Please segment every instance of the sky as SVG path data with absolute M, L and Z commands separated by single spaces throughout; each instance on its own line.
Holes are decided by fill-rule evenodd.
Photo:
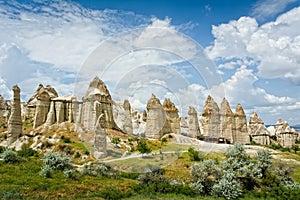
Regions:
M 233 111 L 238 103 L 242 104 L 248 118 L 253 111 L 257 112 L 266 124 L 275 124 L 279 117 L 293 125 L 300 123 L 300 0 L 292 0 L 168 0 L 100 0 L 96 1 L 78 0 L 69 1 L 55 0 L 16 0 L 0 0 L 0 94 L 7 99 L 12 99 L 11 87 L 17 83 L 21 89 L 21 101 L 28 101 L 40 83 L 53 86 L 61 96 L 76 95 L 80 100 L 93 77 L 97 75 L 106 83 L 115 101 L 120 102 L 128 98 L 133 108 L 143 110 L 152 93 L 161 99 L 170 98 L 179 109 L 181 115 L 186 115 L 189 104 L 194 106 L 200 115 L 207 95 L 211 95 L 219 104 L 226 96 Z

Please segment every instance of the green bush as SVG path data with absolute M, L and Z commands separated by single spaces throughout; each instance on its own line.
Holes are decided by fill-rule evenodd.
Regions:
M 8 191 L 4 193 L 3 194 L 1 199 L 6 200 L 12 200 L 23 199 L 21 194 L 17 192 L 13 191 Z
M 76 176 L 75 175 L 76 171 L 72 169 L 65 169 L 63 172 L 65 177 L 68 178 L 72 178 L 73 180 Z
M 188 149 L 188 154 L 190 158 L 191 161 L 199 161 L 203 160 L 204 156 L 200 154 L 200 152 L 191 147 Z
M 8 163 L 11 164 L 15 163 L 19 161 L 19 158 L 16 152 L 15 153 L 12 149 L 9 149 L 5 150 L 2 154 L 2 158 L 4 163 Z
M 41 169 L 39 173 L 40 176 L 44 178 L 50 178 L 52 174 L 52 170 L 48 165 L 44 165 Z
M 25 145 L 26 146 L 23 146 L 21 150 L 17 152 L 18 155 L 22 157 L 31 157 L 33 156 L 38 157 L 38 152 L 32 149 Z
M 70 164 L 72 160 L 71 158 L 65 155 L 63 155 L 57 152 L 47 152 L 44 156 L 43 162 L 44 160 L 44 165 L 50 167 L 50 169 L 55 170 L 55 169 L 62 170 L 63 170 L 70 167 Z
M 105 199 L 113 200 L 117 200 L 129 197 L 132 195 L 131 191 L 123 191 L 117 188 L 113 187 L 109 187 L 102 189 L 100 192 L 99 196 Z

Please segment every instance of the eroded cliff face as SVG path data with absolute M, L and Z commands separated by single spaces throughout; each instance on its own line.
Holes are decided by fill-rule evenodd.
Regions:
M 281 146 L 285 147 L 286 148 L 291 148 L 295 143 L 297 139 L 298 135 L 298 134 L 295 129 L 291 128 L 288 122 L 283 122 L 283 120 L 281 119 L 279 119 L 276 124 L 275 126 L 274 135 L 276 136 L 277 140 Z
M 220 119 L 219 108 L 217 104 L 211 96 L 208 96 L 205 102 L 202 112 L 202 121 L 203 131 L 203 135 L 208 138 L 219 138 L 220 130 Z
M 247 122 L 246 115 L 243 108 L 241 104 L 237 104 L 234 114 L 234 123 L 233 134 L 233 138 L 234 142 L 237 142 L 245 144 L 250 144 L 250 139 L 247 126 Z
M 7 139 L 8 137 L 7 144 L 8 146 L 17 140 L 20 135 L 21 133 L 22 135 L 22 126 L 21 111 L 20 92 L 20 88 L 16 85 L 12 87 L 13 91 L 13 99 L 11 113 L 8 122 L 8 130 Z
M 270 143 L 270 134 L 266 127 L 265 127 L 264 123 L 261 119 L 257 114 L 256 112 L 253 112 L 250 117 L 248 128 L 249 133 L 253 141 L 258 144 L 265 145 L 269 145 Z
M 198 120 L 198 116 L 197 112 L 194 107 L 190 106 L 189 105 L 188 118 L 188 136 L 193 138 L 197 138 L 201 134 Z M 183 120 L 182 123 L 184 123 Z
M 83 101 L 81 113 L 81 123 L 85 129 L 90 130 L 94 130 L 95 125 L 97 120 L 102 113 L 103 115 L 104 116 L 100 119 L 100 123 L 99 121 L 101 127 L 107 129 L 119 129 L 115 122 L 114 121 L 113 116 L 112 103 L 112 99 L 110 94 L 104 82 L 97 77 L 95 77 L 91 82 L 86 93 L 83 98 Z
M 115 123 L 116 121 L 117 126 L 121 128 L 124 133 L 133 134 L 133 126 L 131 114 L 131 106 L 129 101 L 128 100 L 124 100 L 123 104 L 119 103 L 113 102 L 113 116 Z
M 234 125 L 235 127 L 234 115 L 230 107 L 229 103 L 226 98 L 223 98 L 223 100 L 221 104 L 220 113 L 219 111 L 220 117 L 220 132 L 219 136 L 229 143 L 233 143 L 234 141 L 233 137 Z
M 153 94 L 152 94 L 151 98 L 148 100 L 147 107 L 146 107 L 148 112 L 147 113 L 146 127 L 145 136 L 148 138 L 158 139 L 162 137 L 164 133 L 163 131 L 163 127 L 165 126 L 166 119 L 166 115 L 164 110 L 161 104 L 159 99 Z
M 178 114 L 178 110 L 174 103 L 169 99 L 167 97 L 164 101 L 162 106 L 166 114 L 166 121 L 164 127 L 164 133 L 172 133 L 179 134 L 180 132 L 180 119 Z

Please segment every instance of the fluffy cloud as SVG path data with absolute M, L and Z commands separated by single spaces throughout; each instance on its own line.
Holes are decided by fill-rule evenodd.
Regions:
M 253 6 L 252 10 L 251 15 L 260 20 L 265 20 L 266 18 L 273 17 L 277 14 L 283 11 L 288 5 L 292 3 L 297 2 L 297 0 L 260 0 Z
M 280 16 L 274 21 L 259 26 L 254 18 L 242 17 L 236 21 L 231 21 L 227 24 L 222 24 L 218 26 L 213 26 L 213 30 L 212 32 L 215 38 L 214 44 L 206 49 L 209 56 L 214 59 L 218 58 L 223 60 L 225 62 L 219 67 L 229 66 L 232 59 L 237 59 L 244 60 L 249 58 L 258 63 L 258 76 L 265 78 L 281 78 L 289 81 L 297 85 L 300 85 L 300 33 L 298 27 L 300 27 L 300 6 Z

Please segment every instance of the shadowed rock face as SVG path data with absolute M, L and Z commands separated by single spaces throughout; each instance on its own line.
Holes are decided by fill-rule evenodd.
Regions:
M 188 128 L 189 126 L 188 132 L 188 136 L 194 138 L 195 138 L 201 134 L 200 131 L 198 119 L 198 115 L 197 112 L 194 107 L 190 106 L 189 105 L 188 118 Z
M 270 136 L 269 131 L 268 131 L 260 117 L 256 114 L 258 113 L 253 112 L 250 117 L 249 123 L 248 130 L 252 138 L 252 142 L 253 141 L 259 144 L 265 145 L 269 145 L 270 143 Z
M 248 144 L 250 143 L 250 139 L 247 127 L 247 121 L 245 113 L 241 104 L 237 104 L 234 114 L 234 121 L 233 134 L 233 138 L 234 142 L 240 142 L 238 143 Z
M 211 96 L 208 96 L 205 102 L 205 104 L 202 111 L 202 119 L 203 131 L 203 135 L 207 137 L 217 138 L 219 137 L 220 129 L 220 119 L 219 108 L 217 104 L 213 99 Z
M 14 86 L 13 87 L 13 100 L 11 113 L 10 117 L 8 121 L 8 145 L 9 145 L 16 141 L 21 133 L 22 133 L 22 125 L 21 112 L 20 93 L 20 88 L 16 85 Z
M 107 156 L 107 149 L 106 134 L 106 130 L 101 127 L 101 123 L 100 122 L 102 117 L 104 117 L 102 113 L 97 120 L 95 127 L 94 142 L 94 157 L 97 159 L 102 158 Z
M 131 116 L 131 107 L 130 103 L 127 99 L 126 100 L 125 99 L 123 104 L 124 112 L 124 117 L 123 130 L 124 132 L 129 134 L 133 134 L 133 128 Z
M 166 115 L 164 110 L 159 100 L 153 93 L 151 97 L 148 101 L 147 105 L 147 109 L 148 113 L 147 112 L 146 129 L 145 136 L 148 138 L 159 139 L 163 134 L 163 129 L 166 119 Z
M 278 142 L 279 140 L 280 145 L 286 148 L 291 148 L 294 144 L 295 146 L 296 139 L 297 141 L 298 134 L 295 130 L 291 128 L 288 122 L 283 122 L 282 119 L 279 119 L 276 124 L 275 127 L 275 137 L 276 135 Z
M 164 132 L 167 133 L 172 133 L 179 134 L 180 132 L 180 119 L 178 114 L 178 110 L 173 102 L 168 98 L 166 98 L 163 103 L 163 109 L 165 110 L 166 114 L 166 121 L 164 127 Z
M 233 143 L 233 139 L 234 121 L 234 115 L 227 100 L 224 98 L 221 104 L 220 113 L 220 137 L 222 137 L 226 140 L 227 140 L 231 143 Z
M 119 129 L 113 119 L 112 102 L 111 96 L 104 82 L 97 77 L 95 77 L 89 85 L 88 89 L 83 99 L 81 122 L 86 129 L 89 130 L 93 130 L 95 126 L 96 121 L 102 113 L 103 115 L 102 119 L 101 117 L 99 124 L 100 122 L 101 127 L 107 129 L 107 128 L 112 129 Z

